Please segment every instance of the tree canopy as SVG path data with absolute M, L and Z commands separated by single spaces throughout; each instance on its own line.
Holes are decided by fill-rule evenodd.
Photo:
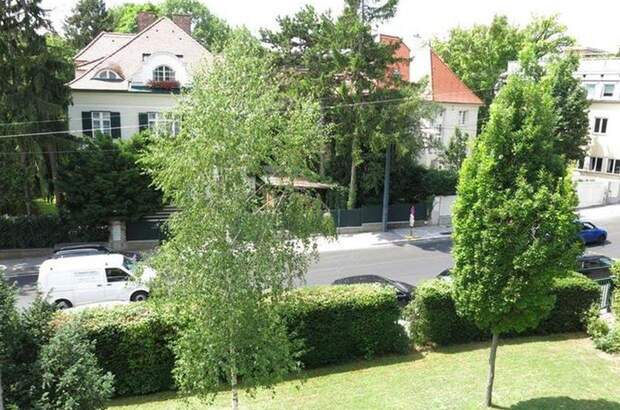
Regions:
M 518 332 L 533 328 L 548 314 L 554 303 L 554 298 L 549 292 L 553 280 L 573 268 L 575 259 L 580 251 L 577 235 L 575 208 L 577 202 L 564 153 L 560 151 L 553 136 L 557 121 L 554 99 L 548 87 L 524 76 L 512 76 L 501 90 L 491 106 L 489 121 L 475 143 L 472 154 L 465 160 L 461 170 L 453 216 L 455 267 L 454 271 L 455 299 L 458 311 L 475 322 L 479 327 L 492 333 L 491 366 L 487 404 L 491 404 L 491 393 L 498 336 L 503 333 Z
M 104 0 L 79 0 L 72 10 L 72 14 L 65 19 L 64 26 L 65 37 L 72 48 L 77 51 L 83 48 L 99 34 L 103 31 L 111 31 L 112 25 L 111 17 L 108 12 Z
M 508 62 L 524 58 L 528 56 L 535 61 L 544 56 L 556 54 L 568 46 L 572 45 L 574 41 L 566 32 L 566 27 L 559 23 L 556 16 L 534 18 L 527 26 L 521 27 L 510 23 L 507 17 L 496 15 L 489 25 L 478 24 L 468 29 L 457 27 L 451 30 L 447 39 L 434 39 L 432 43 L 433 48 L 453 71 L 462 79 L 464 83 L 483 99 L 485 106 L 480 108 L 479 117 L 479 127 L 485 123 L 488 117 L 488 109 L 496 93 L 496 86 L 502 74 L 506 72 Z
M 175 350 L 177 358 L 175 376 L 181 390 L 210 399 L 223 384 L 232 390 L 233 408 L 237 407 L 239 379 L 248 390 L 261 386 L 269 386 L 297 368 L 296 355 L 300 346 L 290 338 L 276 311 L 296 280 L 301 280 L 314 256 L 313 236 L 326 230 L 319 198 L 295 189 L 292 184 L 295 179 L 316 177 L 308 165 L 316 161 L 325 140 L 325 131 L 320 125 L 319 107 L 314 101 L 282 92 L 281 79 L 261 45 L 244 29 L 233 34 L 220 59 L 211 66 L 198 68 L 192 87 L 179 103 L 176 113 L 184 121 L 180 133 L 174 137 L 163 136 L 155 139 L 143 161 L 167 200 L 180 209 L 169 221 L 170 238 L 160 249 L 152 263 L 161 273 L 155 296 L 174 301 L 174 311 L 185 323 Z M 285 186 L 272 187 L 261 178 L 267 175 L 280 177 Z
M 319 166 L 322 175 L 326 178 L 348 187 L 347 207 L 355 207 L 361 203 L 378 202 L 383 188 L 385 150 L 392 143 L 396 148 L 397 158 L 410 163 L 423 144 L 419 120 L 426 115 L 427 105 L 422 103 L 421 92 L 423 85 L 412 85 L 388 74 L 388 67 L 398 61 L 393 53 L 398 44 L 377 42 L 370 27 L 394 15 L 397 1 L 363 2 L 347 1 L 342 15 L 335 18 L 329 13 L 318 14 L 311 6 L 307 6 L 291 17 L 278 18 L 279 27 L 277 31 L 262 30 L 263 40 L 270 45 L 281 71 L 287 74 L 289 87 L 296 93 L 321 99 L 324 122 L 333 126 L 333 139 L 325 148 Z

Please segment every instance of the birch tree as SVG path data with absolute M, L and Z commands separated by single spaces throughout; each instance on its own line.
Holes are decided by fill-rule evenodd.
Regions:
M 143 159 L 156 185 L 179 210 L 169 222 L 170 239 L 162 247 L 152 262 L 160 273 L 153 299 L 173 301 L 173 312 L 183 323 L 175 350 L 177 360 L 174 375 L 182 392 L 195 394 L 208 401 L 226 385 L 230 391 L 232 409 L 238 408 L 240 388 L 251 392 L 261 386 L 270 386 L 300 367 L 296 358 L 300 345 L 290 338 L 276 311 L 297 279 L 301 280 L 316 254 L 313 235 L 330 230 L 324 222 L 319 198 L 293 188 L 295 178 L 314 178 L 307 165 L 317 160 L 326 134 L 321 127 L 318 105 L 310 100 L 301 101 L 281 93 L 278 75 L 258 42 L 244 29 L 233 34 L 222 54 L 210 67 L 202 66 L 195 75 L 191 91 L 183 97 L 176 114 L 182 121 L 180 135 L 158 138 Z M 265 175 L 277 176 L 285 184 L 276 188 L 262 182 Z
M 458 311 L 492 334 L 492 340 L 489 359 L 489 375 L 485 404 L 491 407 L 495 368 L 495 361 L 500 335 L 510 332 L 519 332 L 536 327 L 556 303 L 550 291 L 553 279 L 571 269 L 580 250 L 577 238 L 574 208 L 577 203 L 571 179 L 568 174 L 566 157 L 554 139 L 558 115 L 554 107 L 554 97 L 546 86 L 528 78 L 513 76 L 501 90 L 490 108 L 490 118 L 483 132 L 476 141 L 472 154 L 465 161 L 461 169 L 454 214 L 455 298 Z

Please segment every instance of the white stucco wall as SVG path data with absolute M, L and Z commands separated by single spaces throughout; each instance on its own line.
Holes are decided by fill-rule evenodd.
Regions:
M 441 141 L 445 147 L 454 135 L 456 127 L 466 133 L 471 137 L 475 137 L 477 133 L 478 106 L 473 104 L 439 103 L 440 107 L 444 110 L 443 115 L 439 115 L 432 124 L 423 124 L 423 128 L 427 131 L 431 128 L 437 128 L 441 123 L 441 131 L 433 131 L 432 134 Z M 425 150 L 419 154 L 419 163 L 425 166 L 437 166 L 436 162 L 438 155 L 437 150 Z M 467 111 L 465 124 L 460 124 L 459 111 Z
M 174 94 L 143 93 L 131 92 L 78 91 L 73 91 L 73 104 L 69 106 L 69 130 L 80 130 L 77 134 L 81 135 L 82 125 L 82 111 L 101 111 L 120 112 L 121 119 L 121 137 L 126 140 L 139 131 L 139 113 L 144 112 L 164 112 L 170 110 L 175 104 L 179 96 Z

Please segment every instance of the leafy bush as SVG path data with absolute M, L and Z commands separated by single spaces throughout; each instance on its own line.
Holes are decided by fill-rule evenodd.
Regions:
M 115 378 L 115 394 L 119 396 L 145 394 L 169 389 L 174 386 L 171 372 L 174 365 L 174 357 L 168 343 L 175 337 L 175 332 L 171 323 L 158 314 L 146 303 L 133 303 L 112 308 L 88 309 L 78 316 L 72 313 L 64 312 L 60 315 L 58 325 L 79 321 L 88 340 L 94 341 L 95 353 L 100 364 L 105 372 L 111 372 Z
M 598 306 L 600 302 L 600 286 L 595 282 L 581 274 L 575 272 L 571 272 L 565 277 L 556 279 L 553 288 L 553 292 L 556 297 L 555 307 L 547 318 L 542 321 L 536 330 L 538 334 L 560 333 L 586 330 L 586 321 L 587 313 L 593 304 Z
M 607 327 L 607 332 L 593 338 L 594 343 L 597 348 L 604 351 L 608 353 L 620 353 L 620 326 L 616 325 L 614 328 L 610 330 Z
M 368 358 L 385 353 L 399 353 L 407 351 L 409 343 L 403 328 L 398 323 L 400 312 L 394 293 L 390 290 L 377 286 L 330 286 L 303 288 L 294 291 L 290 302 L 281 313 L 291 333 L 305 342 L 305 350 L 300 359 L 305 366 L 309 368 L 335 363 L 345 362 L 361 357 Z
M 467 342 L 484 339 L 489 336 L 481 331 L 471 322 L 457 315 L 452 293 L 452 283 L 444 280 L 432 280 L 424 283 L 416 289 L 415 300 L 406 307 L 404 314 L 410 321 L 410 335 L 415 345 L 425 345 L 431 343 L 442 345 Z
M 605 320 L 600 316 L 600 310 L 597 306 L 593 305 L 589 310 L 587 314 L 586 327 L 586 331 L 589 336 L 596 342 L 599 338 L 603 338 L 609 334 L 610 330 L 609 326 Z
M 405 315 L 410 321 L 410 333 L 415 344 L 422 345 L 431 343 L 443 345 L 483 340 L 489 338 L 489 335 L 481 331 L 471 322 L 459 316 L 456 312 L 452 294 L 452 283 L 442 280 L 432 280 L 421 285 L 416 292 L 416 299 L 405 309 Z M 600 288 L 596 283 L 580 274 L 572 272 L 565 277 L 556 279 L 552 291 L 556 297 L 555 306 L 547 318 L 543 320 L 537 328 L 526 333 L 530 334 L 542 334 L 568 332 L 585 330 L 587 313 L 593 304 L 598 304 L 600 299 Z
M 37 408 L 46 409 L 85 410 L 105 408 L 106 401 L 111 397 L 113 390 L 113 377 L 111 373 L 105 373 L 99 368 L 94 351 L 94 342 L 86 339 L 77 323 L 61 328 L 42 349 L 40 359 L 41 363 L 43 394 L 37 403 Z
M 90 225 L 82 226 L 76 226 L 71 224 L 67 220 L 56 215 L 34 215 L 30 216 L 18 216 L 14 217 L 6 216 L 0 216 L 0 249 L 33 248 L 42 248 L 51 247 L 58 243 L 80 241 L 106 241 L 108 237 L 108 230 L 107 225 L 94 226 Z
M 16 312 L 12 313 L 10 332 L 0 335 L 6 342 L 7 356 L 3 363 L 3 368 L 2 372 L 5 401 L 19 408 L 32 408 L 34 403 L 43 395 L 42 386 L 42 374 L 39 359 L 42 348 L 50 339 L 53 335 L 53 329 L 51 323 L 54 313 L 54 307 L 38 297 L 29 308 L 20 314 Z
M 620 261 L 615 262 L 611 269 L 612 276 L 613 282 L 613 291 L 611 303 L 611 307 L 614 314 L 616 318 L 620 318 L 620 291 L 618 290 L 620 287 Z
M 294 291 L 291 300 L 282 308 L 281 315 L 293 337 L 304 341 L 304 351 L 299 359 L 308 368 L 383 354 L 406 352 L 409 348 L 409 341 L 403 329 L 398 323 L 400 311 L 392 291 L 376 286 L 331 286 L 327 287 L 304 288 Z M 87 338 L 94 342 L 95 353 L 102 368 L 115 376 L 115 394 L 120 396 L 150 393 L 169 389 L 173 387 L 172 371 L 174 367 L 174 357 L 171 342 L 176 340 L 180 323 L 178 318 L 168 314 L 166 309 L 155 309 L 148 303 L 138 303 L 106 308 L 91 308 L 79 315 L 69 312 L 60 312 L 55 326 L 61 328 L 78 321 Z

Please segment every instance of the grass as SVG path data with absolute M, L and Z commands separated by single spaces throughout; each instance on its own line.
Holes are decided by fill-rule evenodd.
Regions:
M 483 400 L 486 381 L 488 345 L 477 343 L 438 349 L 432 352 L 390 357 L 321 369 L 306 372 L 306 381 L 301 385 L 296 381 L 283 382 L 275 388 L 275 397 L 268 391 L 258 391 L 255 398 L 241 395 L 241 408 L 253 409 L 479 409 Z M 620 357 L 607 355 L 596 350 L 589 339 L 580 333 L 547 337 L 520 338 L 503 341 L 498 351 L 494 398 L 496 408 L 523 410 L 538 409 L 589 410 L 620 410 Z M 218 396 L 212 406 L 207 406 L 194 398 L 180 399 L 173 392 L 154 395 L 115 400 L 110 407 L 116 410 L 152 410 L 198 408 L 229 408 L 229 395 L 225 393 Z

